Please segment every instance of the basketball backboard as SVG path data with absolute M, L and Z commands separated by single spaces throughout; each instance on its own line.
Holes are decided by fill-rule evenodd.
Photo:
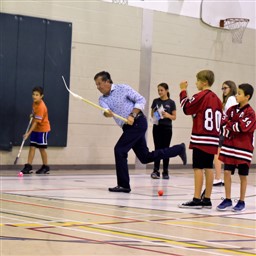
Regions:
M 219 27 L 220 21 L 221 20 L 223 20 L 227 18 L 245 18 L 247 17 L 242 17 L 242 14 L 241 1 L 237 0 L 213 0 L 215 1 L 209 0 L 202 0 L 201 7 L 201 17 L 202 21 L 210 26 L 215 27 Z

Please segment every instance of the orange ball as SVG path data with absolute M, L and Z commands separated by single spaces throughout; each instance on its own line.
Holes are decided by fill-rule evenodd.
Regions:
M 159 196 L 162 196 L 164 194 L 163 190 L 159 190 L 158 193 Z

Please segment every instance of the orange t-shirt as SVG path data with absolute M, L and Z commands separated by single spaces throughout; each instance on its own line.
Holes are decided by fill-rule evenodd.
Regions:
M 50 131 L 50 125 L 48 117 L 48 111 L 46 106 L 43 100 L 42 100 L 38 103 L 33 103 L 32 107 L 33 111 L 33 122 L 37 122 L 37 125 L 34 131 L 37 132 L 46 132 Z

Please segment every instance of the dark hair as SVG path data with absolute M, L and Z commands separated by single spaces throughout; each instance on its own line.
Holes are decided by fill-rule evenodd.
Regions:
M 243 83 L 245 84 L 241 84 L 237 87 L 242 90 L 243 90 L 245 96 L 249 95 L 250 96 L 249 101 L 252 97 L 254 92 L 254 90 L 253 86 L 247 83 Z
M 33 92 L 39 92 L 41 96 L 42 95 L 44 94 L 43 88 L 39 86 L 35 87 L 34 87 L 32 91 Z
M 209 70 L 203 70 L 199 72 L 198 72 L 196 76 L 198 80 L 205 82 L 208 81 L 208 85 L 211 86 L 214 82 L 215 79 L 213 71 Z
M 162 87 L 166 90 L 170 90 L 169 89 L 169 87 L 167 83 L 161 83 L 156 87 Z M 170 94 L 169 91 L 167 93 L 167 97 L 170 98 Z
M 98 73 L 94 76 L 94 81 L 99 77 L 101 77 L 102 81 L 108 81 L 112 84 L 113 82 L 110 75 L 107 71 L 102 71 Z
M 227 85 L 230 89 L 230 93 L 229 91 L 228 95 L 224 95 L 224 94 L 222 95 L 223 101 L 222 99 L 223 109 L 227 101 L 230 96 L 235 96 L 237 93 L 237 88 L 235 82 L 231 81 L 232 80 L 228 80 L 224 82 L 223 83 L 222 85 L 226 84 L 224 85 Z

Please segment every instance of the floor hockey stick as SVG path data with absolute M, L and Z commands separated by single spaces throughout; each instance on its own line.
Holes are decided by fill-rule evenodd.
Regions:
M 105 112 L 108 112 L 108 110 L 84 98 L 73 92 L 69 89 L 63 76 L 62 75 L 62 79 L 65 86 L 67 90 L 70 94 L 76 98 L 80 99 L 81 100 L 86 103 L 90 104 L 90 105 L 95 107 Z M 126 123 L 127 123 L 127 119 L 119 115 L 112 112 L 113 116 L 119 119 L 120 119 Z
M 201 195 L 201 200 L 203 200 L 205 196 L 206 189 L 205 188 Z
M 17 156 L 14 162 L 14 165 L 16 165 L 20 156 L 22 150 L 26 139 L 23 138 L 22 144 L 21 145 Z M 31 117 L 25 133 L 27 133 L 29 129 L 33 119 L 33 117 Z

